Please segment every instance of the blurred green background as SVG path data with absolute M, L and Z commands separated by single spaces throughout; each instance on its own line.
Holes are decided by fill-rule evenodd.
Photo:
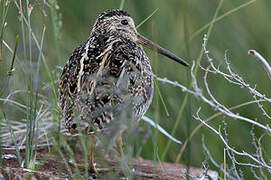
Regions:
M 224 58 L 225 50 L 234 71 L 242 76 L 246 82 L 250 83 L 252 87 L 257 83 L 257 89 L 264 94 L 271 97 L 271 82 L 263 68 L 254 58 L 247 55 L 248 49 L 257 49 L 267 60 L 271 58 L 271 0 L 224 0 L 218 13 L 219 17 L 234 9 L 239 8 L 215 23 L 208 40 L 208 48 L 216 64 L 222 64 L 222 69 L 225 69 Z M 156 13 L 138 29 L 141 34 L 173 52 L 190 63 L 198 58 L 202 47 L 203 37 L 208 31 L 208 27 L 198 34 L 194 33 L 211 21 L 221 1 L 217 0 L 202 1 L 194 0 L 125 0 L 123 9 L 129 12 L 137 24 L 141 22 L 157 9 Z M 53 9 L 46 3 L 53 4 L 57 2 L 53 0 L 36 0 L 30 2 L 33 7 L 31 18 L 32 29 L 40 42 L 43 27 L 46 27 L 43 50 L 46 61 L 56 81 L 60 72 L 56 66 L 63 67 L 71 53 L 74 49 L 88 38 L 93 24 L 98 14 L 106 10 L 120 7 L 121 1 L 117 0 L 66 0 L 58 1 Z M 202 106 L 201 117 L 206 118 L 217 112 L 190 95 L 183 111 L 180 115 L 180 109 L 186 94 L 174 86 L 158 82 L 155 91 L 153 102 L 146 115 L 156 121 L 169 132 L 172 132 L 175 122 L 180 118 L 174 137 L 184 142 L 193 130 L 199 123 L 193 117 L 198 108 Z M 4 45 L 0 67 L 1 93 L 3 99 L 12 91 L 26 88 L 27 73 L 34 67 L 29 67 L 29 51 L 24 55 L 21 24 L 18 10 L 15 4 L 11 2 L 6 20 L 7 24 L 2 38 L 14 49 L 16 33 L 20 35 L 19 45 L 15 62 L 16 69 L 7 90 L 7 72 L 10 66 L 12 55 Z M 200 167 L 205 158 L 200 137 L 205 136 L 205 141 L 211 153 L 218 163 L 223 164 L 223 150 L 224 146 L 217 136 L 204 126 L 194 136 L 181 159 L 180 163 L 190 164 L 194 166 Z M 140 156 L 147 159 L 158 159 L 174 163 L 182 146 L 172 143 L 164 154 L 169 139 L 152 128 L 152 134 L 144 146 Z M 212 75 L 209 79 L 210 88 L 221 103 L 229 107 L 253 100 L 248 91 L 230 84 L 221 78 Z M 146 49 L 147 54 L 150 58 L 154 73 L 160 77 L 166 77 L 171 80 L 186 85 L 190 85 L 190 69 L 169 60 Z M 220 116 L 209 123 L 216 127 L 223 124 L 223 119 L 227 124 L 228 137 L 231 145 L 239 150 L 244 149 L 250 152 L 254 150 L 251 142 L 250 131 L 252 126 L 246 123 Z M 262 114 L 254 103 L 237 110 L 239 114 L 252 119 L 256 119 L 264 124 L 271 124 Z M 9 109 L 8 105 L 0 104 L 9 118 L 18 119 L 26 115 L 18 109 Z M 50 82 L 45 67 L 41 64 L 39 84 L 44 85 Z M 32 45 L 32 61 L 37 63 L 39 51 L 33 42 Z M 263 146 L 267 154 L 271 153 L 271 144 L 267 142 Z M 16 100 L 24 104 L 28 101 L 21 95 L 16 95 Z M 199 71 L 197 75 L 198 82 L 202 85 L 203 77 L 203 72 Z M 43 88 L 44 95 L 53 98 L 51 92 Z M 201 61 L 202 67 L 208 63 L 204 55 Z M 264 104 L 267 112 L 271 113 L 271 105 Z M 256 135 L 262 135 L 262 131 L 255 128 Z M 140 126 L 147 126 L 142 121 Z M 55 14 L 61 19 L 55 19 Z M 211 165 L 211 170 L 216 168 Z M 246 172 L 250 169 L 242 169 Z M 246 178 L 250 177 L 249 172 Z M 52 22 L 56 22 L 55 26 Z

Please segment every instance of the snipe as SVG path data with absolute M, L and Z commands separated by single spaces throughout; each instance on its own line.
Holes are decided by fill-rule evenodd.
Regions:
M 74 50 L 65 66 L 59 82 L 59 101 L 63 116 L 62 121 L 65 127 L 71 133 L 77 133 L 79 127 L 84 129 L 87 134 L 93 136 L 95 131 L 106 129 L 111 121 L 119 121 L 123 112 L 129 113 L 128 118 L 135 120 L 140 120 L 149 107 L 151 103 L 153 95 L 153 75 L 149 59 L 144 51 L 138 44 L 145 46 L 178 62 L 185 66 L 189 65 L 185 61 L 140 35 L 137 31 L 133 20 L 127 12 L 120 10 L 108 10 L 99 15 L 91 31 L 90 37 L 81 45 Z M 93 151 L 95 146 L 93 144 L 90 154 L 89 170 L 95 172 Z M 121 138 L 118 138 L 116 145 L 120 153 L 122 152 L 121 147 Z

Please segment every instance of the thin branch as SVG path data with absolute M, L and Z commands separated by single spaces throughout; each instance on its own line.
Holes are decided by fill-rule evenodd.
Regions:
M 181 144 L 183 143 L 179 140 L 178 140 L 172 136 L 158 124 L 156 123 L 151 119 L 145 116 L 143 116 L 142 119 L 143 120 L 152 126 L 157 129 L 163 134 L 173 141 L 179 144 Z
M 203 120 L 199 117 L 200 107 L 193 117 L 197 120 L 198 120 L 202 123 L 212 131 L 219 136 L 219 137 L 222 141 L 226 147 L 227 148 L 232 152 L 237 155 L 242 156 L 248 157 L 248 158 L 252 160 L 255 164 L 249 163 L 243 163 L 235 162 L 239 165 L 243 165 L 256 168 L 261 168 L 263 167 L 269 170 L 271 170 L 271 166 L 266 163 L 265 161 L 259 160 L 254 156 L 250 154 L 243 150 L 244 151 L 240 152 L 236 150 L 230 146 L 222 135 L 219 127 L 219 130 L 217 130 L 213 127 L 208 124 Z
M 259 53 L 255 50 L 250 50 L 249 49 L 248 54 L 254 56 L 256 59 L 257 60 L 261 63 L 268 75 L 271 80 L 271 68 L 266 59 Z

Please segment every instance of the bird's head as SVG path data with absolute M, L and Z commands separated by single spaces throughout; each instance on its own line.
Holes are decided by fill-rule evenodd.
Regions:
M 92 33 L 105 34 L 115 34 L 131 40 L 136 42 L 137 40 L 137 34 L 138 34 L 136 30 L 134 21 L 128 13 L 124 11 L 116 9 L 112 10 L 109 10 L 104 12 L 100 14 L 96 21 L 92 30 Z
M 113 9 L 115 10 L 108 10 L 100 14 L 97 19 L 93 27 L 91 34 L 93 35 L 98 34 L 98 35 L 105 34 L 111 34 L 120 36 L 131 40 L 157 52 L 163 55 L 180 63 L 185 66 L 189 66 L 186 62 L 169 51 L 154 43 L 138 33 L 136 29 L 134 21 L 129 14 L 125 11 L 117 9 Z

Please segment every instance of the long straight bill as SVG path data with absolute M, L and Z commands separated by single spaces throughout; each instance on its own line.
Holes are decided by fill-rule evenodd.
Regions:
M 173 60 L 174 60 L 179 63 L 185 66 L 189 66 L 189 64 L 185 61 L 172 53 L 169 51 L 154 43 L 143 36 L 139 34 L 138 34 L 137 38 L 138 38 L 137 42 L 148 48 L 157 52 Z

